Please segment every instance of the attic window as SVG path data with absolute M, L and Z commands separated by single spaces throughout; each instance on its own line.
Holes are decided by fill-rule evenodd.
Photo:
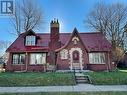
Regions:
M 30 36 L 26 36 L 26 40 L 25 45 L 29 46 L 34 45 L 35 45 L 35 41 L 36 43 L 35 39 L 36 37 L 32 35 Z

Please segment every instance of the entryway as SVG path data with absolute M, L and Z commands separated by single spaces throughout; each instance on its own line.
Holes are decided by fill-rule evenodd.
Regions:
M 83 61 L 82 54 L 83 56 L 82 51 L 82 49 L 80 48 L 72 48 L 69 50 L 70 60 L 69 58 L 70 62 L 70 70 L 83 70 Z
M 75 52 L 74 50 L 72 54 L 73 56 L 72 61 L 73 59 L 72 63 L 73 61 L 72 65 L 72 68 L 76 70 L 81 70 L 81 68 L 79 60 L 80 58 L 79 57 L 79 53 L 76 49 Z

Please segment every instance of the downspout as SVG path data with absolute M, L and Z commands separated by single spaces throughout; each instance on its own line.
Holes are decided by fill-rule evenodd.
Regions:
M 110 61 L 109 52 L 108 53 L 108 57 L 107 55 L 108 59 L 108 71 L 112 70 L 111 69 L 111 65 Z
M 25 72 L 27 72 L 28 66 L 28 53 L 26 52 L 25 56 L 26 54 L 26 63 L 25 68 Z

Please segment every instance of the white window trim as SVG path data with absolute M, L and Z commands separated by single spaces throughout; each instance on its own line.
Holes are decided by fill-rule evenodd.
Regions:
M 42 65 L 46 64 L 46 53 L 31 53 L 30 56 L 30 65 Z M 41 61 L 40 62 L 40 63 L 37 62 Z M 38 57 L 37 58 L 37 56 L 38 56 Z M 40 60 L 39 61 L 39 59 L 40 59 Z
M 34 46 L 36 41 L 36 37 L 32 35 L 30 36 L 26 36 L 25 45 L 28 46 Z
M 63 59 L 68 59 L 68 50 L 66 49 L 62 49 L 64 50 L 60 51 L 60 58 Z
M 15 65 L 24 65 L 25 64 L 25 54 L 23 53 L 19 54 L 15 54 L 12 55 L 12 64 Z M 13 57 L 16 55 L 17 57 L 17 58 L 15 62 L 14 63 L 15 58 Z M 23 63 L 21 57 L 21 56 L 24 57 L 23 61 L 24 59 L 24 61 Z M 16 62 L 17 60 L 17 64 Z
M 107 64 L 106 63 L 105 61 L 106 61 L 105 57 L 105 53 L 93 53 L 89 53 L 89 63 L 92 64 L 101 64 L 99 65 L 103 64 Z M 95 55 L 98 54 L 99 58 L 99 60 L 98 58 L 99 62 L 95 62 Z M 102 61 L 101 56 L 102 54 L 104 58 L 103 62 L 100 61 Z M 94 55 L 94 59 L 93 57 Z

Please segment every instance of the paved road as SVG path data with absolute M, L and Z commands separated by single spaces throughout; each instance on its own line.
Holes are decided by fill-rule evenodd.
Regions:
M 8 92 L 9 93 L 24 92 L 76 92 L 91 91 L 127 91 L 127 85 L 111 85 L 99 86 L 101 85 L 96 86 L 89 84 L 79 84 L 75 86 L 47 86 L 33 87 L 0 87 L 0 93 Z

